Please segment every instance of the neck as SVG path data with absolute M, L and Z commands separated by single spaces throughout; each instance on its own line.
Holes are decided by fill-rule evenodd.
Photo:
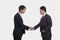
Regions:
M 22 12 L 18 12 L 21 14 L 22 14 Z
M 47 14 L 45 13 L 42 15 L 45 16 Z

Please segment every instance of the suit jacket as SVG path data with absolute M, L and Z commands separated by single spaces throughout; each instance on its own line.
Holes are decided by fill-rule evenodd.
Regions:
M 34 30 L 38 28 L 39 26 L 40 28 L 41 33 L 43 29 L 44 30 L 47 31 L 45 33 L 49 32 L 50 30 L 51 32 L 52 22 L 51 18 L 47 13 L 42 19 L 41 17 L 41 22 L 40 20 L 39 24 L 37 24 L 34 28 Z
M 29 27 L 23 24 L 23 21 L 20 15 L 19 14 L 18 12 L 14 17 L 14 27 L 15 25 L 13 34 L 21 35 L 25 33 L 26 32 L 24 31 L 29 29 Z

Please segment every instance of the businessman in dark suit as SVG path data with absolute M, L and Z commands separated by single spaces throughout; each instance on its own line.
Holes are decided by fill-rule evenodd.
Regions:
M 13 32 L 13 34 L 14 40 L 21 40 L 22 39 L 22 35 L 25 34 L 25 30 L 29 30 L 27 29 L 31 28 L 23 24 L 23 20 L 21 16 L 21 14 L 24 14 L 26 9 L 27 8 L 23 5 L 20 5 L 19 7 L 19 11 L 14 17 L 14 27 L 15 25 Z
M 52 21 L 51 17 L 47 14 L 46 13 L 46 7 L 45 6 L 41 6 L 40 8 L 40 12 L 42 16 L 41 20 L 33 29 L 32 27 L 32 31 L 34 29 L 35 30 L 40 27 L 40 29 L 41 35 L 43 40 L 51 40 L 52 34 L 51 33 Z

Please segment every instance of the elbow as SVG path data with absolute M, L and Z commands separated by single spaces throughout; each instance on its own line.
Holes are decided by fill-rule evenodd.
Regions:
M 50 27 L 52 27 L 52 24 L 50 24 Z

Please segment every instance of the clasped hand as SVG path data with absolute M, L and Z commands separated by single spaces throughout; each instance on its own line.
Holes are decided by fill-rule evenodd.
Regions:
M 29 28 L 31 31 L 34 30 L 34 27 L 29 27 Z
M 31 31 L 34 30 L 34 27 L 29 27 L 29 28 Z M 42 30 L 43 33 L 45 33 L 45 30 Z

